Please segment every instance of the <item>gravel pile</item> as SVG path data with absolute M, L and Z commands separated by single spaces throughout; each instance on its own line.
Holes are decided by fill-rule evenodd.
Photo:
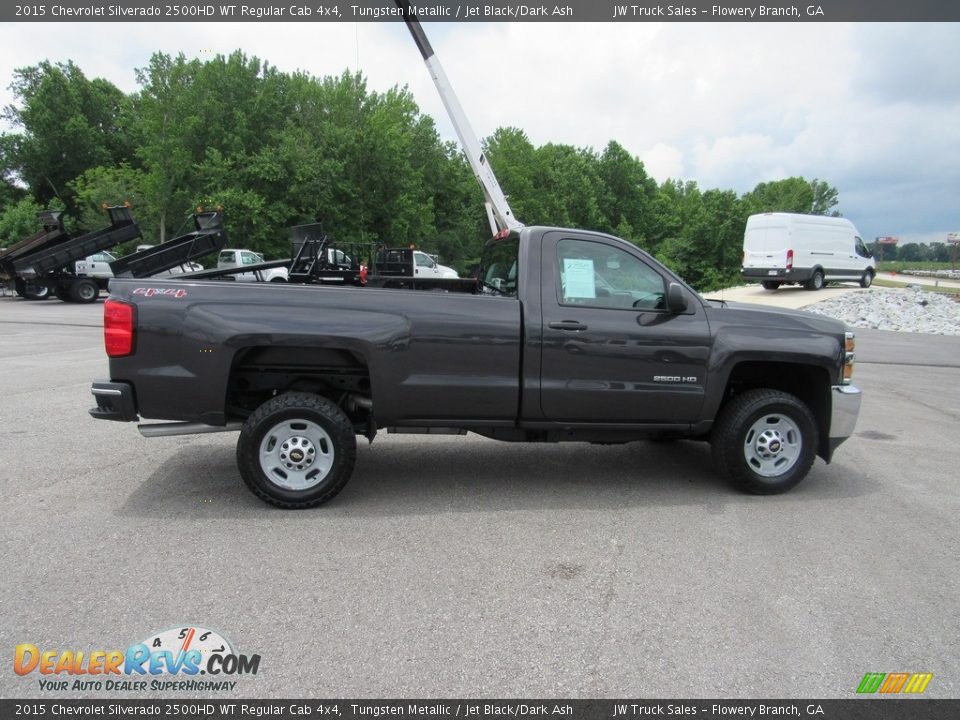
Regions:
M 916 332 L 943 335 L 960 335 L 960 303 L 951 296 L 923 291 L 911 288 L 903 289 L 872 288 L 866 291 L 846 294 L 803 308 L 807 311 L 835 318 L 844 322 L 851 327 L 898 331 Z

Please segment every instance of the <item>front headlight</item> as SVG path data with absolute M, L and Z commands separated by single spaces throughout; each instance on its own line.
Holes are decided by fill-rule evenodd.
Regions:
M 852 382 L 852 378 L 855 360 L 855 347 L 856 345 L 854 332 L 846 331 L 845 336 L 842 385 L 848 385 Z

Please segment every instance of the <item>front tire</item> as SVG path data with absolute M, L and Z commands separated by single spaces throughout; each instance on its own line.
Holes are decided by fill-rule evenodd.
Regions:
M 816 421 L 807 406 L 794 396 L 777 390 L 755 389 L 736 396 L 721 409 L 711 436 L 712 453 L 716 464 L 722 473 L 734 486 L 748 493 L 766 495 L 783 493 L 795 486 L 807 475 L 814 461 L 817 432 Z
M 237 443 L 237 464 L 245 484 L 260 499 L 272 505 L 287 509 L 310 508 L 326 502 L 342 490 L 352 474 L 356 456 L 356 436 L 350 421 L 340 408 L 330 401 L 317 395 L 301 392 L 291 392 L 275 397 L 261 405 L 244 423 Z
M 862 276 L 860 280 L 860 284 L 861 288 L 869 288 L 872 284 L 874 277 L 874 273 L 870 270 L 866 270 Z

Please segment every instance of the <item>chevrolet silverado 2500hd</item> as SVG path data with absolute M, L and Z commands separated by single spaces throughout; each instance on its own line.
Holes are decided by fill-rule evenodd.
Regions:
M 170 421 L 139 426 L 146 436 L 238 429 L 237 461 L 244 483 L 265 502 L 290 508 L 318 505 L 340 492 L 353 471 L 357 434 L 372 439 L 379 429 L 431 433 L 475 433 L 501 440 L 623 442 L 651 436 L 710 440 L 718 469 L 738 487 L 761 495 L 785 491 L 805 477 L 817 454 L 828 462 L 837 446 L 852 433 L 860 405 L 861 392 L 851 384 L 855 339 L 840 322 L 811 314 L 707 301 L 638 247 L 611 236 L 579 230 L 527 226 L 487 242 L 477 280 L 463 280 L 459 292 L 235 283 L 188 279 L 113 280 L 105 308 L 104 329 L 111 379 L 93 383 L 94 418 L 125 421 L 147 418 Z
M 432 433 L 475 433 L 502 440 L 624 442 L 652 435 L 710 440 L 718 469 L 745 491 L 763 494 L 784 492 L 805 477 L 817 454 L 829 463 L 834 449 L 853 432 L 862 393 L 851 384 L 855 340 L 841 323 L 818 316 L 706 301 L 661 264 L 629 242 L 591 231 L 525 226 L 517 220 L 408 1 L 396 0 L 436 85 L 483 193 L 494 238 L 486 244 L 475 280 L 443 280 L 441 285 L 402 284 L 398 289 L 210 282 L 201 279 L 114 281 L 104 313 L 104 332 L 112 379 L 93 383 L 96 418 L 136 422 L 140 417 L 174 421 L 139 426 L 145 436 L 238 429 L 237 462 L 245 484 L 264 501 L 286 508 L 309 507 L 330 499 L 342 489 L 353 471 L 357 434 L 372 440 L 379 429 Z

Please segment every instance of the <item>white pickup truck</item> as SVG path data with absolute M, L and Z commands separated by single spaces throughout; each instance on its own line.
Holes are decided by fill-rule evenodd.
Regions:
M 106 289 L 106 285 L 113 277 L 113 273 L 109 263 L 113 262 L 117 258 L 111 253 L 106 251 L 102 251 L 75 262 L 74 271 L 77 277 L 87 277 L 96 280 L 101 289 Z
M 458 273 L 450 267 L 439 264 L 437 258 L 419 250 L 413 251 L 414 267 L 414 275 L 420 278 L 458 278 Z
M 377 256 L 376 269 L 380 274 L 396 277 L 413 277 L 417 279 L 455 279 L 459 277 L 457 272 L 452 268 L 439 264 L 436 257 L 420 250 L 413 250 L 406 248 L 394 248 L 381 251 Z
M 241 268 L 247 266 L 257 265 L 265 262 L 264 257 L 256 252 L 245 249 L 222 249 L 218 257 L 217 269 Z M 288 269 L 284 267 L 279 267 L 234 274 L 230 276 L 235 280 L 241 282 L 286 282 L 288 278 Z

